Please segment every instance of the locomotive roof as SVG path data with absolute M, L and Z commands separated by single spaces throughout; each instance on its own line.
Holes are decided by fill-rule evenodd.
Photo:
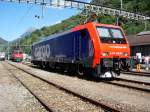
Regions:
M 63 35 L 76 31 L 83 29 L 84 29 L 87 24 L 93 24 L 97 26 L 105 26 L 109 27 L 120 28 L 119 26 L 108 24 L 104 24 L 91 22 L 89 23 L 88 23 L 81 25 L 76 26 L 70 30 L 63 32 L 55 34 L 53 34 L 43 39 L 42 39 L 38 42 L 33 43 L 32 45 L 38 44 L 42 42 L 46 41 L 50 39 L 56 38 Z
M 76 31 L 84 28 L 86 26 L 84 25 L 78 25 L 80 26 L 76 26 L 70 30 L 64 32 L 53 34 L 49 36 L 45 37 L 47 38 L 42 39 L 39 41 L 32 44 L 33 45 L 46 41 L 50 39 L 56 38 L 63 35 Z
M 42 39 L 39 41 L 32 44 L 33 45 L 46 41 L 50 39 L 56 38 L 62 35 L 68 34 L 69 33 L 73 31 L 71 30 L 67 30 L 69 31 L 61 32 L 62 33 L 53 34 L 44 38 L 45 39 Z

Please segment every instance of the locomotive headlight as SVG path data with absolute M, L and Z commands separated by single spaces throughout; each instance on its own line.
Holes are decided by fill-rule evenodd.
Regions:
M 123 56 L 128 56 L 128 52 L 123 52 Z
M 109 54 L 109 52 L 104 52 L 103 51 L 102 56 L 108 56 Z

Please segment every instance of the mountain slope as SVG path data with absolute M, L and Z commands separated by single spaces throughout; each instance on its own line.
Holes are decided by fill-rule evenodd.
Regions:
M 7 44 L 9 42 L 0 37 L 0 45 Z

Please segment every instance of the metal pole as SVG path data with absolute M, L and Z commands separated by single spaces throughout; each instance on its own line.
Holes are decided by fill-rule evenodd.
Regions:
M 20 44 L 20 37 L 19 39 L 18 42 L 19 40 L 18 44 L 19 50 L 21 49 Z
M 42 9 L 42 15 L 41 17 L 43 20 L 44 16 L 44 0 L 43 0 Z
M 9 40 L 8 43 L 8 61 L 10 59 L 9 52 L 10 52 L 9 45 Z
M 147 28 L 147 20 L 145 20 L 145 27 L 144 29 L 146 32 Z
M 123 0 L 120 0 L 121 5 L 120 9 L 122 12 L 123 6 Z
M 118 27 L 119 20 L 119 17 L 117 16 L 116 23 Z
M 120 0 L 120 17 L 123 9 L 123 0 Z M 117 26 L 119 22 L 119 17 L 117 16 L 116 22 L 117 20 Z

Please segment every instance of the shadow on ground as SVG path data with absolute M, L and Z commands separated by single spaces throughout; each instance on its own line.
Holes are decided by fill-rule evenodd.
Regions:
M 112 78 L 102 78 L 94 77 L 90 74 L 82 75 L 80 75 L 77 73 L 72 72 L 64 71 L 60 69 L 53 69 L 41 68 L 37 66 L 33 65 L 29 65 L 29 66 L 34 68 L 43 70 L 54 73 L 58 73 L 60 75 L 64 75 L 72 77 L 77 77 L 77 78 L 89 81 L 100 82 L 109 81 L 116 80 L 118 79 Z

